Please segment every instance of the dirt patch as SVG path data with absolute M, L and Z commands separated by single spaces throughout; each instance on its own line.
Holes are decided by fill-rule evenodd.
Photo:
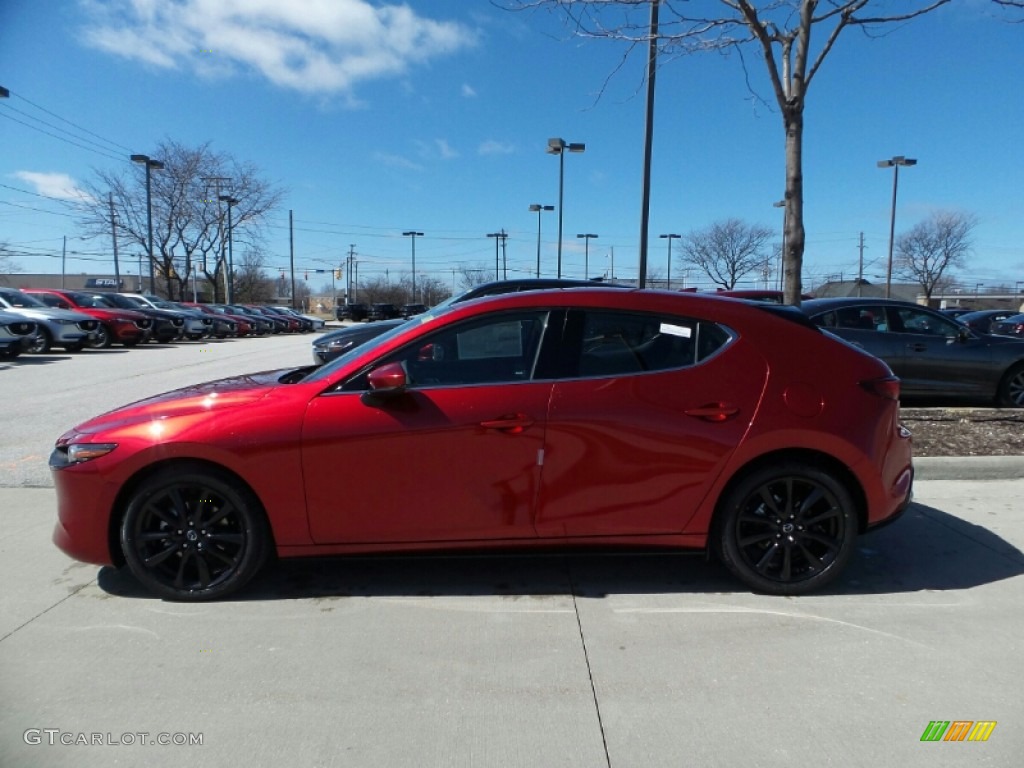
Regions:
M 913 434 L 914 456 L 995 456 L 1024 455 L 1024 409 L 966 408 L 901 408 L 901 420 Z

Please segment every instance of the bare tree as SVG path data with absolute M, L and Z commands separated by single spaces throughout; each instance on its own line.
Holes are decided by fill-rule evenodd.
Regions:
M 568 27 L 575 36 L 617 40 L 627 44 L 627 51 L 646 48 L 652 36 L 644 11 L 657 1 L 664 7 L 658 34 L 659 51 L 674 57 L 704 52 L 738 52 L 745 76 L 749 76 L 744 55 L 752 48 L 764 62 L 783 125 L 785 138 L 785 195 L 786 207 L 785 302 L 797 305 L 800 301 L 805 233 L 803 215 L 803 157 L 804 113 L 809 86 L 844 29 L 859 28 L 869 34 L 880 25 L 906 22 L 946 4 L 951 0 L 901 0 L 893 5 L 899 12 L 872 11 L 887 4 L 882 0 L 770 0 L 758 3 L 749 0 L 707 0 L 699 3 L 664 0 L 504 0 L 506 7 L 519 9 L 549 7 L 564 15 Z M 822 41 L 812 47 L 812 38 Z
M 715 285 L 727 290 L 733 289 L 742 277 L 752 272 L 762 270 L 769 257 L 770 242 L 775 233 L 774 229 L 761 225 L 750 225 L 736 218 L 714 223 L 705 229 L 692 231 L 680 238 L 681 263 L 694 266 L 704 272 Z
M 282 193 L 260 177 L 257 169 L 224 153 L 215 153 L 207 143 L 194 149 L 167 139 L 150 155 L 163 163 L 163 169 L 150 171 L 153 229 L 153 265 L 163 284 L 163 291 L 172 298 L 183 295 L 193 270 L 200 269 L 214 288 L 215 301 L 220 299 L 227 258 L 227 204 L 218 198 L 223 194 L 236 200 L 232 212 L 232 238 L 235 246 L 254 246 L 259 244 L 261 226 L 269 212 L 279 204 Z M 86 185 L 91 197 L 83 204 L 82 223 L 89 236 L 109 236 L 111 223 L 108 197 L 112 194 L 116 210 L 115 223 L 120 236 L 145 253 L 148 242 L 146 168 L 133 163 L 126 171 L 96 170 L 96 180 Z
M 20 266 L 14 261 L 12 252 L 11 254 L 6 243 L 0 243 L 0 284 L 6 284 L 8 275 L 20 271 Z
M 928 300 L 936 290 L 942 290 L 953 281 L 949 271 L 965 267 L 965 257 L 970 254 L 972 245 L 971 236 L 977 222 L 976 217 L 968 213 L 944 211 L 936 213 L 899 236 L 896 242 L 896 255 L 894 267 L 899 274 L 920 284 Z
M 479 263 L 475 264 L 467 264 L 463 263 L 458 266 L 459 287 L 462 291 L 466 291 L 490 281 L 491 270 L 485 266 Z
M 245 303 L 265 303 L 271 301 L 275 296 L 275 281 L 271 278 L 267 277 L 264 271 L 265 265 L 265 256 L 258 248 L 250 247 L 245 250 L 240 259 L 235 265 L 234 285 L 235 289 L 234 301 Z

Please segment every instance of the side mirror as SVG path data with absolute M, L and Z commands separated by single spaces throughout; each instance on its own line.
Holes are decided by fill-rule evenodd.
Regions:
M 964 343 L 968 341 L 972 338 L 972 332 L 968 327 L 964 326 L 958 330 L 958 340 L 960 343 Z
M 361 396 L 363 403 L 369 405 L 376 405 L 407 392 L 408 380 L 404 366 L 400 363 L 389 363 L 372 370 L 366 378 L 370 389 Z

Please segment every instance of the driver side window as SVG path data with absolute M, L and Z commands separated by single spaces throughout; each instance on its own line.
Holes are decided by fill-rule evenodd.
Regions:
M 405 369 L 410 387 L 462 386 L 529 381 L 532 377 L 548 316 L 547 309 L 494 315 L 458 324 L 420 338 L 411 344 L 377 362 L 374 367 L 389 363 L 401 363 Z M 349 390 L 367 388 L 366 376 L 361 374 L 343 388 Z

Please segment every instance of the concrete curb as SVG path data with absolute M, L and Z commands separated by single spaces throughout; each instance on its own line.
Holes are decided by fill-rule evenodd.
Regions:
M 914 457 L 915 480 L 1008 480 L 1024 478 L 1024 456 L 973 456 L 969 457 Z

